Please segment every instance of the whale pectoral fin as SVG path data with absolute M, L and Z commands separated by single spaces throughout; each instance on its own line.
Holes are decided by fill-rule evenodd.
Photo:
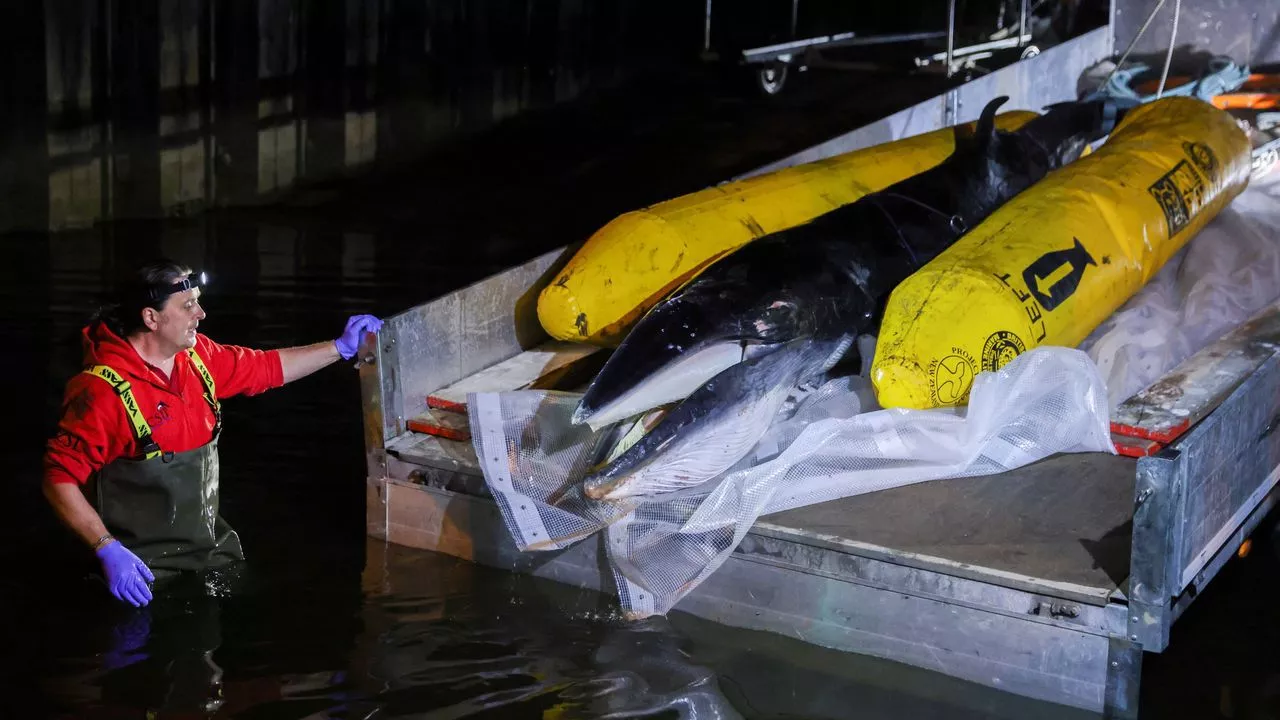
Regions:
M 809 377 L 823 366 L 836 344 L 804 338 L 786 343 L 776 352 L 731 366 L 699 388 L 662 418 L 650 432 L 582 483 L 585 496 L 598 500 L 657 495 L 691 488 L 715 478 L 747 455 L 773 422 L 786 399 L 802 377 Z

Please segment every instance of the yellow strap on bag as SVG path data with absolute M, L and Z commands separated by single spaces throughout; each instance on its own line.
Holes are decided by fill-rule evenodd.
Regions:
M 540 293 L 537 308 L 539 320 L 550 337 L 567 341 L 583 341 L 606 347 L 615 346 L 635 322 L 665 295 L 692 279 L 716 259 L 758 237 L 792 227 L 940 164 L 954 151 L 954 127 L 939 130 L 784 169 L 753 178 L 708 188 L 618 216 L 590 237 L 551 284 Z M 996 116 L 997 127 L 1014 130 L 1039 115 L 1029 111 L 1013 111 Z
M 1247 186 L 1250 169 L 1250 141 L 1229 114 L 1197 99 L 1171 96 L 1132 109 L 1099 150 L 1056 171 L 1007 203 L 957 242 L 896 287 L 886 305 L 870 375 L 880 404 L 888 408 L 928 408 L 966 404 L 975 374 L 998 369 L 1018 355 L 1039 345 L 1075 346 L 1154 276 L 1166 261 Z

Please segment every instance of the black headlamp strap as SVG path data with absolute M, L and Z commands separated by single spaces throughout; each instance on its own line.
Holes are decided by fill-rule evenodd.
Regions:
M 170 295 L 202 287 L 201 278 L 193 274 L 181 280 L 171 284 L 155 285 L 149 286 L 146 290 L 147 299 L 153 302 L 161 301 Z
M 153 286 L 148 287 L 147 291 L 148 299 L 154 301 L 158 301 L 168 297 L 170 295 L 200 287 L 199 282 L 193 282 L 189 277 L 177 282 L 169 285 Z

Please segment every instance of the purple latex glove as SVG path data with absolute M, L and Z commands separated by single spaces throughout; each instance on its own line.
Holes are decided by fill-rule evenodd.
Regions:
M 347 360 L 355 355 L 366 332 L 378 332 L 382 325 L 382 321 L 371 315 L 357 315 L 351 317 L 347 322 L 344 333 L 334 342 L 342 359 Z
M 113 541 L 94 552 L 96 556 L 100 559 L 109 589 L 116 598 L 137 607 L 146 606 L 152 599 L 152 594 L 148 584 L 156 579 L 144 562 L 118 541 Z

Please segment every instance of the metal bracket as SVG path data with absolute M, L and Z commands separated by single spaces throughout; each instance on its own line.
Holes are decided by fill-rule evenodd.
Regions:
M 398 371 L 400 367 L 396 337 L 394 336 L 383 342 L 382 349 L 381 377 L 382 381 L 382 396 L 384 400 L 384 423 L 388 437 L 396 437 L 405 432 L 403 401 L 398 390 Z
M 1031 612 L 1035 615 L 1056 618 L 1074 618 L 1078 617 L 1080 613 L 1080 609 L 1079 605 L 1068 603 L 1045 601 L 1041 601 Z
M 1129 720 L 1138 717 L 1139 703 L 1139 694 L 1143 653 L 1141 647 L 1119 638 L 1112 638 L 1109 642 L 1103 717 L 1112 718 L 1116 720 Z
M 957 124 L 959 115 L 962 105 L 958 89 L 953 89 L 946 92 L 944 96 L 943 113 L 943 127 L 950 127 Z
M 379 448 L 371 450 L 367 453 L 367 472 L 369 477 L 383 478 L 387 476 L 387 450 Z

